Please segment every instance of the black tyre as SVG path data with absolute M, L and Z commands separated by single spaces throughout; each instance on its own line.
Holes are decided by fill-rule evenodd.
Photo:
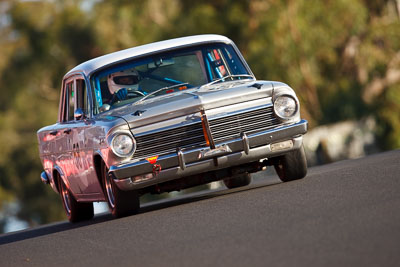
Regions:
M 300 149 L 290 152 L 282 156 L 276 158 L 276 161 L 274 165 L 276 172 L 281 180 L 285 182 L 291 181 L 303 178 L 307 175 L 307 162 L 303 145 Z
M 223 181 L 226 187 L 230 189 L 240 187 L 249 185 L 251 182 L 251 176 L 249 173 L 245 173 L 231 178 L 225 179 Z
M 64 209 L 68 218 L 70 222 L 76 222 L 93 219 L 94 214 L 93 202 L 77 202 L 75 198 L 67 187 L 63 180 L 59 176 L 60 194 Z
M 138 213 L 140 207 L 140 203 L 139 196 L 138 192 L 134 190 L 130 191 L 123 191 L 118 188 L 113 180 L 108 173 L 108 167 L 103 163 L 102 169 L 103 189 L 108 203 L 109 209 L 113 216 L 117 218 L 120 217 L 127 216 Z

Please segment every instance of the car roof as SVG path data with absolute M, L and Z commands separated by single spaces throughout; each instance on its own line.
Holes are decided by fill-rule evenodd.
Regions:
M 221 35 L 211 34 L 206 34 L 202 35 L 198 35 L 178 38 L 162 41 L 156 42 L 135 47 L 115 52 L 108 54 L 89 60 L 78 65 L 69 71 L 64 77 L 64 79 L 71 75 L 78 73 L 82 73 L 88 76 L 92 73 L 104 67 L 120 62 L 140 56 L 169 50 L 181 47 L 185 47 L 189 46 L 202 44 L 206 43 L 221 42 L 229 44 L 233 43 L 230 39 L 226 37 Z

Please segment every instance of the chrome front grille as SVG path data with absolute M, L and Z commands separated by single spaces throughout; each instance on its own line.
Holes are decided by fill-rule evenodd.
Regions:
M 166 130 L 154 133 L 136 136 L 135 137 L 137 144 L 137 148 L 133 158 L 144 158 L 158 155 L 159 156 L 172 153 L 176 153 L 178 148 L 182 149 L 183 148 L 197 147 L 206 145 L 201 122 L 189 125 Z
M 247 135 L 258 132 L 274 128 L 280 125 L 281 123 L 275 116 L 273 112 L 272 106 L 268 107 L 265 107 L 255 110 L 236 113 L 232 115 L 228 115 L 223 117 L 209 118 L 209 123 L 213 139 L 215 143 L 219 143 L 231 139 L 238 138 L 242 132 L 247 134 Z
M 207 146 L 201 121 L 193 124 L 165 130 L 154 133 L 143 134 L 135 136 L 137 144 L 137 148 L 133 158 L 138 159 L 143 159 L 148 157 L 165 155 L 167 154 L 176 153 L 178 149 L 189 148 L 193 148 Z M 232 139 L 240 137 L 241 133 L 251 134 L 271 129 L 281 125 L 281 122 L 277 119 L 273 113 L 272 105 L 249 111 L 238 112 L 224 116 L 218 116 L 214 118 L 209 118 L 208 121 L 213 139 L 216 144 Z

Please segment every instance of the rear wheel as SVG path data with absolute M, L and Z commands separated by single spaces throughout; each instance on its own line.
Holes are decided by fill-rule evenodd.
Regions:
M 103 187 L 110 211 L 114 217 L 121 217 L 130 215 L 138 213 L 140 206 L 139 196 L 138 192 L 134 190 L 130 191 L 123 191 L 118 188 L 113 180 L 108 173 L 108 168 L 103 162 L 102 171 Z
M 276 158 L 276 162 L 274 165 L 276 172 L 281 180 L 285 182 L 291 181 L 303 178 L 307 175 L 307 163 L 303 145 L 300 149 L 290 152 L 282 156 Z
M 251 182 L 251 176 L 249 173 L 245 173 L 226 179 L 223 180 L 223 181 L 226 187 L 230 189 L 240 187 L 249 185 Z
M 77 202 L 75 198 L 67 187 L 63 180 L 59 176 L 60 194 L 64 209 L 68 218 L 70 222 L 77 222 L 85 220 L 89 220 L 93 218 L 94 214 L 93 203 L 89 202 Z

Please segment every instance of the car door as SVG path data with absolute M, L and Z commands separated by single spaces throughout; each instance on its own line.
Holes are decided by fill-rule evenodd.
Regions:
M 56 147 L 56 164 L 62 171 L 67 181 L 66 182 L 73 194 L 79 194 L 82 192 L 76 178 L 79 172 L 76 166 L 74 157 L 72 140 L 73 130 L 76 126 L 74 118 L 75 101 L 75 92 L 74 77 L 69 78 L 64 80 L 61 101 L 59 123 L 58 123 L 55 143 Z
M 85 194 L 85 199 L 93 199 L 97 199 L 95 194 L 102 196 L 102 190 L 97 178 L 97 174 L 93 165 L 93 141 L 90 135 L 87 134 L 92 128 L 97 127 L 90 115 L 90 102 L 85 79 L 84 79 L 83 75 L 76 75 L 74 80 L 75 96 L 75 111 L 79 110 L 82 115 L 83 116 L 74 118 L 75 122 L 71 132 L 73 156 L 78 174 L 75 181 L 78 185 L 82 193 Z M 93 195 L 93 198 L 89 195 Z
M 65 79 L 63 91 L 62 105 L 60 113 L 56 143 L 58 154 L 57 164 L 61 167 L 67 179 L 67 183 L 77 200 L 90 201 L 102 200 L 104 198 L 93 164 L 93 141 L 86 134 L 87 130 L 96 127 L 93 119 L 90 118 L 90 110 L 89 99 L 85 77 L 81 74 L 76 74 Z M 80 113 L 81 117 L 75 117 L 75 113 Z

